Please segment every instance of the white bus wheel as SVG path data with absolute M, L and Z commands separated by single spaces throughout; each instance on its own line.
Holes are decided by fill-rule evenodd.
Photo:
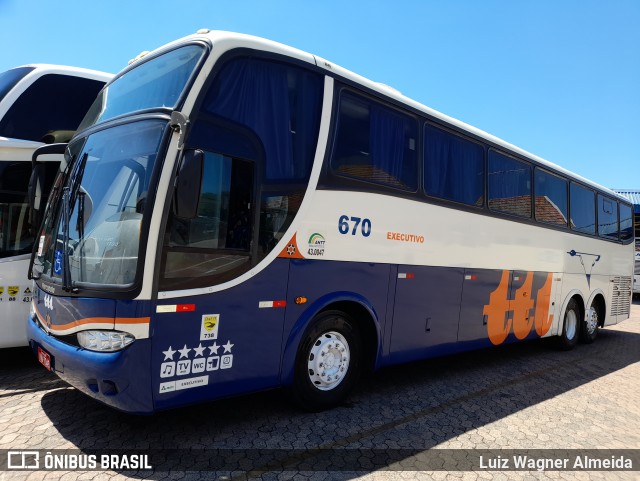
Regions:
M 596 338 L 598 334 L 598 329 L 600 320 L 598 308 L 595 303 L 595 301 L 587 311 L 584 319 L 581 324 L 581 331 L 580 333 L 581 341 L 588 344 L 593 342 Z
M 319 411 L 340 405 L 353 389 L 360 373 L 362 347 L 360 335 L 352 319 L 343 311 L 326 311 L 317 315 L 308 329 L 300 345 L 296 361 L 294 381 L 292 387 L 292 393 L 295 400 L 303 409 L 314 411 Z
M 571 299 L 568 304 L 565 312 L 562 332 L 560 336 L 560 345 L 562 349 L 569 350 L 575 346 L 578 340 L 580 325 L 580 309 L 575 299 Z

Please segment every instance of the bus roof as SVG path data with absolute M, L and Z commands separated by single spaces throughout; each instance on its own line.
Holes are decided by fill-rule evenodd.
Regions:
M 254 49 L 288 56 L 298 60 L 314 64 L 330 73 L 330 75 L 340 77 L 361 85 L 367 89 L 393 100 L 496 145 L 534 161 L 540 165 L 562 174 L 623 201 L 630 202 L 627 198 L 610 189 L 585 178 L 562 167 L 464 122 L 449 116 L 407 97 L 394 88 L 366 78 L 349 70 L 334 64 L 318 56 L 271 40 L 249 35 L 217 30 L 201 29 L 195 34 L 177 40 L 155 50 L 150 55 L 169 49 L 188 41 L 199 40 L 207 40 L 217 46 L 219 54 L 235 48 L 243 48 Z M 135 65 L 135 60 L 131 66 Z

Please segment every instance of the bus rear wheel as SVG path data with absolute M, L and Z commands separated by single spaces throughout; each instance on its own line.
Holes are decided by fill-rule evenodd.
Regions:
M 599 314 L 598 307 L 594 302 L 588 310 L 583 321 L 582 320 L 581 327 L 580 338 L 582 342 L 588 344 L 593 342 L 597 338 L 600 319 Z
M 571 299 L 568 304 L 565 312 L 562 330 L 559 341 L 561 349 L 570 350 L 575 346 L 578 340 L 581 322 L 580 321 L 580 309 L 575 299 Z
M 343 311 L 326 311 L 317 315 L 308 329 L 300 345 L 296 361 L 294 381 L 292 387 L 292 393 L 295 401 L 304 409 L 312 411 L 321 411 L 339 405 L 349 394 L 357 381 L 360 371 L 362 348 L 360 335 L 352 319 Z

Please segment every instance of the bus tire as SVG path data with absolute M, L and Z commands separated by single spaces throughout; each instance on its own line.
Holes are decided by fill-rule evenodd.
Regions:
M 580 339 L 583 343 L 590 344 L 597 338 L 599 326 L 600 319 L 598 307 L 594 302 L 591 306 L 587 311 L 585 316 L 581 323 Z
M 571 299 L 568 304 L 565 312 L 562 330 L 559 340 L 560 347 L 564 350 L 570 350 L 575 346 L 578 340 L 581 322 L 580 321 L 580 309 L 575 299 Z
M 343 402 L 355 385 L 361 370 L 362 344 L 361 337 L 352 319 L 345 312 L 332 310 L 319 313 L 310 325 L 301 342 L 296 359 L 294 379 L 291 391 L 294 399 L 299 406 L 306 410 L 317 412 L 334 407 Z

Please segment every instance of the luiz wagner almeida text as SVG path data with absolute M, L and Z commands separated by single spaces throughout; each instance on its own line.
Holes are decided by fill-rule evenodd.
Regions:
M 480 455 L 480 469 L 497 470 L 535 470 L 539 471 L 550 470 L 633 470 L 633 463 L 631 459 L 621 455 L 615 456 L 600 457 L 585 455 L 577 455 L 573 457 L 560 457 L 556 458 L 534 457 L 525 455 L 501 456 L 488 456 Z

